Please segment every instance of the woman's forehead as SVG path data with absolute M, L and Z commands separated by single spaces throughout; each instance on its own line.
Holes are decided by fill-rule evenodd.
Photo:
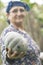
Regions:
M 15 6 L 13 7 L 12 7 L 10 11 L 12 11 L 16 9 L 21 9 L 25 10 L 25 8 L 21 6 Z

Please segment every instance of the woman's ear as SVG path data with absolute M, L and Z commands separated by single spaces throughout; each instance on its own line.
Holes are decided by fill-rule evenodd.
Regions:
M 7 21 L 10 25 L 9 14 L 10 13 L 6 13 Z

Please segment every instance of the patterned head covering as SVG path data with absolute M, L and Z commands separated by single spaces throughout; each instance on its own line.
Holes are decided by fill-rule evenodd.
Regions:
M 6 12 L 9 13 L 10 9 L 14 6 L 20 6 L 25 8 L 27 12 L 28 11 L 30 10 L 30 7 L 25 3 L 18 1 L 10 1 L 7 7 Z

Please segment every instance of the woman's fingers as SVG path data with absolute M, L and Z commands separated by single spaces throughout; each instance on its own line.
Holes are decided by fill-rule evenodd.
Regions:
M 17 55 L 17 51 L 16 51 L 12 53 L 11 54 L 11 50 L 9 50 L 7 54 L 7 56 L 11 59 L 15 58 Z
M 18 54 L 18 52 L 17 51 L 11 52 L 13 51 L 9 48 L 7 52 L 7 56 L 11 59 L 15 59 L 13 58 L 17 59 L 15 58 L 20 58 L 24 57 L 25 53 L 23 52 L 22 52 Z
M 11 58 L 15 58 L 17 55 L 17 51 L 16 51 L 11 54 Z
M 14 52 L 11 56 L 11 58 L 15 58 L 15 59 L 24 57 L 25 53 L 23 52 L 22 51 L 19 55 L 17 52 Z
M 19 55 L 20 58 L 24 57 L 25 53 L 23 52 L 22 51 Z

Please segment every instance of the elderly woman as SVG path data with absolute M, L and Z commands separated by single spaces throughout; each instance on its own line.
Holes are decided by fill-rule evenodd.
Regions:
M 26 3 L 18 1 L 12 1 L 14 2 L 10 1 L 6 9 L 7 16 L 9 25 L 7 28 L 5 28 L 1 35 L 0 42 L 1 42 L 2 56 L 3 65 L 41 65 L 41 62 L 39 57 L 40 51 L 39 47 L 38 46 L 28 33 L 24 30 L 23 26 L 24 18 L 26 17 L 27 13 L 30 9 L 30 8 Z M 24 37 L 28 42 L 27 45 L 28 43 L 28 49 L 26 54 L 25 57 L 23 52 L 22 51 L 19 55 L 19 58 L 18 59 L 12 58 L 14 59 L 11 59 L 9 54 L 10 54 L 11 49 L 6 52 L 5 45 L 3 40 L 6 35 L 8 32 L 13 32 L 11 31 L 16 32 Z M 14 52 L 10 55 L 14 54 L 13 55 L 14 58 L 17 53 L 17 52 L 14 51 Z M 7 54 L 7 52 L 8 52 L 8 53 Z

